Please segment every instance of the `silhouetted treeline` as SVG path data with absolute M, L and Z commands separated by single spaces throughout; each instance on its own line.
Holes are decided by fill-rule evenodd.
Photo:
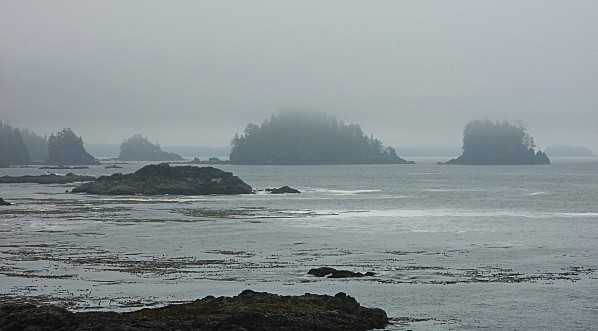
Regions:
M 0 166 L 17 165 L 25 165 L 29 164 L 31 160 L 30 157 L 29 152 L 21 134 L 20 130 L 0 121 Z
M 45 162 L 48 156 L 48 144 L 47 137 L 42 137 L 31 131 L 27 129 L 22 129 L 20 131 L 26 146 L 27 146 L 31 159 L 32 163 L 41 163 Z
M 248 124 L 243 135 L 236 134 L 231 143 L 232 147 L 230 157 L 231 163 L 238 164 L 368 164 L 409 163 L 398 157 L 393 147 L 384 147 L 380 140 L 365 135 L 359 125 L 354 124 L 346 125 L 332 116 L 312 113 L 282 112 L 264 121 L 261 126 Z
M 48 157 L 46 161 L 47 164 L 74 165 L 86 165 L 99 164 L 99 161 L 87 152 L 84 148 L 82 137 L 77 136 L 70 128 L 66 128 L 55 134 L 51 134 L 48 140 Z
M 463 153 L 459 158 L 448 161 L 447 164 L 455 164 L 488 165 L 493 164 L 500 165 L 523 164 L 550 164 L 549 158 L 542 151 L 534 152 L 535 145 L 533 138 L 528 134 L 525 127 L 521 124 L 513 125 L 507 121 L 499 122 L 492 122 L 487 119 L 483 121 L 478 120 L 468 123 L 465 128 L 463 135 Z
M 120 145 L 120 152 L 119 159 L 127 161 L 158 161 L 181 160 L 183 159 L 179 154 L 164 152 L 158 144 L 153 144 L 146 138 L 139 134 L 137 134 L 127 139 Z

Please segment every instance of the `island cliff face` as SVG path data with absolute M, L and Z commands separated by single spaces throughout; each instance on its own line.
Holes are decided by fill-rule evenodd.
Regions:
M 267 120 L 260 126 L 253 124 L 248 124 L 243 135 L 236 134 L 232 141 L 232 147 L 230 155 L 230 162 L 234 164 L 272 164 L 285 165 L 308 164 L 400 164 L 413 163 L 400 158 L 392 147 L 384 147 L 380 140 L 365 135 L 359 125 L 354 124 L 346 125 L 334 117 L 315 113 L 287 112 L 281 112 Z
M 172 167 L 167 163 L 148 165 L 131 174 L 114 174 L 110 176 L 102 176 L 92 182 L 86 183 L 74 188 L 71 193 L 86 193 L 104 195 L 133 195 L 137 194 L 148 195 L 160 195 L 164 194 L 183 195 L 201 195 L 222 194 L 226 195 L 237 194 L 251 194 L 253 188 L 231 173 L 211 167 L 180 166 Z
M 476 165 L 519 165 L 550 164 L 550 161 L 546 154 L 539 150 L 535 152 L 533 139 L 522 125 L 513 125 L 506 121 L 501 123 L 497 122 L 492 122 L 488 120 L 482 121 L 477 120 L 467 124 L 464 131 L 463 146 L 463 153 L 460 157 L 450 160 L 443 164 Z

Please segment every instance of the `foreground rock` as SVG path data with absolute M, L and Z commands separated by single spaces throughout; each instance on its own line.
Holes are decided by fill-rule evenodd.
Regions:
M 323 277 L 328 276 L 328 278 L 351 278 L 356 277 L 375 276 L 375 272 L 367 272 L 364 274 L 359 272 L 355 272 L 347 270 L 338 270 L 334 268 L 328 267 L 321 267 L 319 268 L 314 268 L 309 270 L 307 274 L 313 275 L 317 277 Z
M 76 175 L 72 173 L 69 173 L 63 176 L 54 174 L 48 174 L 36 176 L 29 175 L 21 176 L 4 176 L 0 177 L 0 184 L 9 183 L 26 183 L 49 184 L 64 184 L 78 182 L 86 182 L 95 180 L 96 178 L 92 176 Z
M 172 167 L 166 163 L 154 165 L 148 165 L 131 174 L 114 174 L 110 176 L 102 176 L 92 182 L 83 184 L 73 189 L 71 193 L 86 193 L 104 195 L 133 195 L 137 194 L 150 195 L 172 194 L 177 195 L 248 194 L 252 193 L 252 188 L 240 179 L 232 174 L 212 167 L 180 166 Z
M 283 194 L 287 193 L 294 194 L 299 194 L 300 192 L 299 190 L 292 188 L 288 186 L 284 186 L 279 188 L 266 189 L 266 191 L 271 193 L 272 194 Z
M 126 313 L 102 312 L 93 312 L 73 313 L 53 305 L 39 306 L 28 304 L 9 304 L 0 306 L 0 330 L 175 330 L 365 330 L 385 327 L 389 322 L 386 314 L 382 309 L 361 307 L 355 299 L 341 292 L 333 296 L 309 294 L 298 296 L 284 296 L 247 290 L 235 297 L 217 297 L 209 296 L 203 299 L 188 303 L 168 306 L 162 308 L 142 309 L 138 311 Z
M 2 199 L 4 198 L 0 198 L 0 206 L 9 206 L 13 204 L 9 202 L 7 202 L 4 200 Z

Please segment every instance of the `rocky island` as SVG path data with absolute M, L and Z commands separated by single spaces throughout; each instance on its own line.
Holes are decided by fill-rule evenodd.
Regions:
M 386 327 L 389 323 L 387 315 L 382 309 L 362 307 L 355 299 L 341 292 L 334 296 L 310 294 L 299 296 L 282 296 L 268 293 L 246 290 L 234 297 L 216 297 L 210 296 L 192 302 L 157 308 L 148 308 L 126 313 L 104 312 L 86 312 L 74 313 L 54 305 L 37 306 L 30 304 L 7 304 L 0 306 L 0 329 L 5 330 L 143 330 L 367 330 Z
M 376 139 L 371 135 L 368 137 L 357 124 L 346 125 L 334 117 L 316 113 L 288 112 L 282 112 L 265 121 L 261 125 L 249 124 L 242 135 L 236 134 L 232 140 L 232 146 L 229 159 L 231 164 L 270 164 L 285 165 L 340 164 L 401 164 L 414 163 L 400 158 L 393 147 L 385 147 L 380 140 Z
M 101 176 L 92 182 L 86 183 L 74 188 L 71 193 L 86 193 L 104 195 L 133 195 L 137 194 L 150 195 L 172 194 L 177 195 L 201 195 L 222 194 L 226 195 L 237 194 L 251 194 L 253 188 L 231 173 L 212 167 L 178 166 L 173 167 L 166 163 L 154 165 L 148 165 L 131 174 L 123 174 L 117 173 L 110 176 Z
M 492 122 L 488 120 L 481 121 L 477 120 L 467 124 L 463 134 L 463 154 L 459 157 L 440 164 L 477 165 L 521 165 L 550 164 L 549 158 L 541 151 L 534 152 L 535 145 L 533 138 L 526 132 L 526 128 L 522 124 L 513 125 L 506 121 L 501 122 Z
M 120 154 L 118 159 L 124 161 L 163 161 L 184 160 L 181 156 L 175 153 L 164 152 L 158 144 L 153 144 L 146 138 L 139 134 L 125 140 L 120 146 Z
M 51 134 L 48 140 L 48 156 L 45 163 L 47 164 L 60 165 L 100 165 L 99 161 L 85 150 L 82 138 L 78 136 L 70 128 L 66 128 L 55 134 Z

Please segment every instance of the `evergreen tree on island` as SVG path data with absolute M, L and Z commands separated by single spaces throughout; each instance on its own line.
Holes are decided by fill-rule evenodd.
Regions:
M 243 135 L 236 134 L 232 140 L 231 145 L 230 162 L 234 164 L 277 164 L 281 165 L 304 164 L 400 164 L 413 163 L 400 158 L 392 147 L 384 147 L 380 140 L 365 135 L 359 125 L 355 124 L 346 125 L 332 116 L 314 113 L 290 112 L 281 112 L 264 121 L 260 126 L 253 124 L 248 124 Z
M 139 134 L 137 134 L 127 139 L 120 145 L 120 151 L 119 160 L 128 161 L 160 161 L 183 160 L 181 156 L 175 153 L 164 152 L 158 144 L 153 144 L 146 138 Z
M 99 164 L 99 161 L 87 152 L 84 147 L 82 138 L 77 136 L 71 128 L 66 128 L 55 134 L 51 134 L 48 140 L 48 156 L 46 162 L 47 164 L 66 165 L 94 165 Z
M 533 138 L 528 134 L 525 127 L 519 123 L 514 126 L 507 121 L 499 122 L 492 122 L 487 119 L 483 121 L 478 120 L 468 123 L 465 128 L 463 135 L 463 154 L 456 159 L 452 159 L 444 164 L 481 165 L 513 165 L 536 164 L 551 164 L 549 159 L 543 151 L 534 152 L 535 145 Z
M 30 163 L 30 157 L 28 149 L 21 134 L 20 130 L 0 121 L 0 166 L 19 165 L 26 165 Z

